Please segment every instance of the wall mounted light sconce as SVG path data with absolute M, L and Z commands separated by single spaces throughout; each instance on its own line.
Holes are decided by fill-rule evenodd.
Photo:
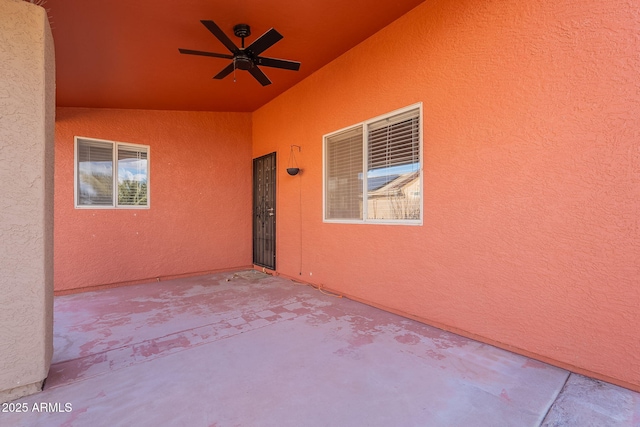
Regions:
M 287 173 L 292 176 L 296 175 L 300 172 L 300 168 L 298 167 L 295 155 L 294 147 L 297 148 L 298 152 L 302 151 L 301 150 L 301 147 L 297 145 L 291 145 L 290 148 L 290 155 L 287 169 Z

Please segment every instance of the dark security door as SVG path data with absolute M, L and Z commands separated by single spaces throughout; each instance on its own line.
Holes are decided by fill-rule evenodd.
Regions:
M 275 258 L 276 254 L 275 249 L 276 215 L 275 205 L 276 187 L 276 154 L 275 152 L 253 160 L 253 264 L 275 270 Z

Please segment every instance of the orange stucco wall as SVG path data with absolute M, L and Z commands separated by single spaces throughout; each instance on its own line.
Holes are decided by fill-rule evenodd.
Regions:
M 54 282 L 57 293 L 73 289 L 147 280 L 157 278 L 247 266 L 251 263 L 251 115 L 247 113 L 220 113 L 58 108 L 56 117 L 55 154 L 55 193 Z M 79 136 L 150 145 L 150 209 L 75 209 L 73 192 L 74 166 L 74 136 Z
M 277 150 L 281 162 L 288 160 L 290 144 L 303 146 L 297 158 L 303 174 L 290 178 L 281 165 L 278 178 L 278 272 L 525 354 L 640 390 L 640 229 L 638 225 L 640 202 L 640 44 L 640 2 L 625 0 L 603 1 L 471 1 L 438 0 L 426 2 L 254 113 L 253 118 L 253 157 Z M 420 226 L 352 225 L 322 223 L 322 135 L 420 101 L 424 109 L 424 224 Z

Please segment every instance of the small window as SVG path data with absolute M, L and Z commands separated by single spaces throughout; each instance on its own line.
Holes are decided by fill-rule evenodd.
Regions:
M 379 223 L 422 224 L 422 201 L 421 197 L 422 175 L 421 140 L 421 103 L 328 135 L 324 136 L 324 220 L 332 222 L 366 222 Z
M 140 145 L 75 137 L 75 189 L 76 207 L 81 208 L 149 208 L 149 147 Z

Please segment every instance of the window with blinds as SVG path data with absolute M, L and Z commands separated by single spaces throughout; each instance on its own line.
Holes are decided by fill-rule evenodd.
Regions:
M 76 208 L 116 208 L 120 207 L 145 208 L 149 207 L 149 147 L 140 145 L 75 137 L 75 149 L 76 157 L 75 166 Z
M 421 151 L 421 103 L 368 121 L 359 125 L 325 136 L 324 141 L 324 221 L 346 222 L 364 222 L 418 224 L 422 222 L 421 172 L 422 168 Z
M 362 219 L 363 209 L 362 210 L 363 148 L 362 128 L 355 128 L 331 136 L 326 139 L 325 145 L 326 167 L 326 197 L 325 210 L 326 218 L 335 219 Z
M 420 191 L 420 109 L 415 109 L 404 113 L 398 114 L 368 124 L 367 176 L 368 186 L 368 201 L 367 218 L 383 220 L 420 220 L 420 208 L 421 204 Z
M 99 141 L 77 140 L 77 204 L 85 206 L 111 206 L 113 202 L 113 144 L 108 142 Z
M 118 205 L 135 206 L 147 206 L 147 195 L 148 176 L 147 173 L 148 167 L 147 150 L 132 146 L 119 144 L 118 149 Z

